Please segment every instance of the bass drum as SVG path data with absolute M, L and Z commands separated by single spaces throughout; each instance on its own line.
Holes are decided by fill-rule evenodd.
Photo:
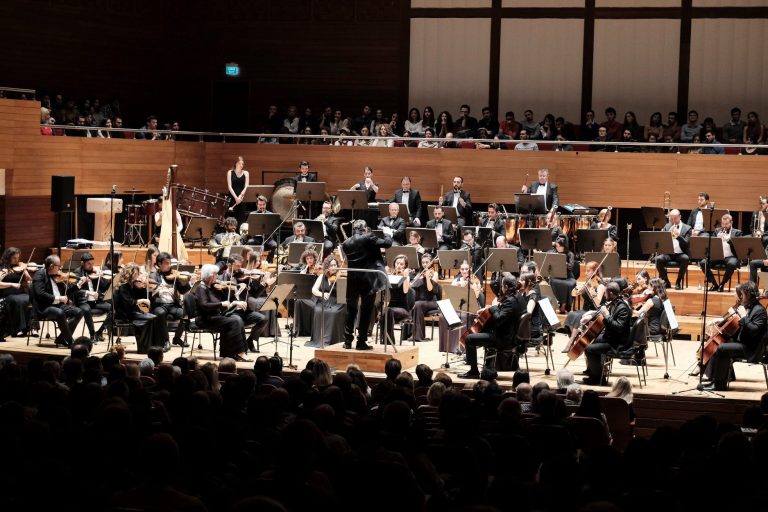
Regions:
M 292 209 L 293 204 L 295 200 L 295 193 L 297 181 L 292 178 L 284 178 L 275 182 L 271 200 L 272 204 L 272 211 L 280 215 L 281 219 L 285 220 Z M 294 209 L 291 218 L 296 218 L 297 214 Z

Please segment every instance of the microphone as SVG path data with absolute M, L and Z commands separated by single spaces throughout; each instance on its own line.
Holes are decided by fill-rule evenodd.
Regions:
M 111 189 L 112 194 L 115 194 L 116 192 L 116 186 L 114 183 L 112 186 L 112 191 Z

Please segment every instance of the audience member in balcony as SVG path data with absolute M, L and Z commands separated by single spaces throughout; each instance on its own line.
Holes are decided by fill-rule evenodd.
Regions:
M 705 135 L 708 130 L 712 130 L 717 135 L 717 129 L 714 121 L 712 117 L 706 117 L 702 124 L 702 128 L 700 134 L 702 140 L 706 139 Z
M 621 142 L 626 143 L 633 143 L 638 141 L 634 138 L 630 129 L 625 128 L 622 133 L 622 137 Z M 621 152 L 639 152 L 640 148 L 639 146 L 627 144 L 628 145 L 620 145 L 616 147 L 616 151 Z
M 710 147 L 703 148 L 703 154 L 724 154 L 725 152 L 724 148 L 720 145 L 720 142 L 716 140 L 715 133 L 714 129 L 710 128 L 705 133 L 705 143 L 711 145 Z
M 658 153 L 662 152 L 662 148 L 660 146 L 646 145 L 642 147 L 641 152 L 646 153 Z M 648 137 L 647 142 L 650 144 L 656 143 L 658 141 L 656 133 L 650 133 Z
M 63 120 L 63 111 L 65 108 L 65 104 L 63 100 L 63 96 L 60 94 L 56 94 L 50 108 L 52 116 L 58 119 Z
M 663 137 L 664 128 L 662 125 L 662 118 L 660 112 L 655 112 L 650 116 L 649 123 L 644 127 L 643 134 L 643 141 L 649 141 L 651 135 L 655 135 L 655 141 Z
M 606 120 L 600 125 L 606 128 L 607 132 L 607 140 L 612 141 L 621 140 L 623 125 L 616 120 L 616 111 L 613 107 L 609 107 L 604 110 Z
M 391 116 L 388 125 L 391 133 L 395 135 L 399 135 L 403 133 L 403 126 L 400 120 L 399 112 L 394 112 Z
M 315 139 L 307 138 L 300 138 L 298 142 L 298 144 L 302 144 L 309 145 L 314 144 Z M 303 129 L 302 127 L 302 135 L 313 135 L 311 126 L 306 125 Z
M 453 124 L 453 128 L 449 128 L 446 132 L 453 132 L 456 138 L 473 138 L 478 125 L 477 119 L 476 119 L 470 115 L 470 106 L 464 103 L 460 108 L 459 116 Z M 442 129 L 445 125 L 441 114 L 440 123 L 441 127 L 438 131 L 442 134 Z
M 344 127 L 340 129 L 338 138 L 334 141 L 333 145 L 338 146 L 354 146 L 354 140 L 348 138 L 351 134 L 350 128 Z
M 546 114 L 544 118 L 539 126 L 538 131 L 538 140 L 554 140 L 555 138 L 554 116 L 551 114 Z
M 499 132 L 500 130 L 499 137 L 503 139 L 511 139 L 516 140 L 519 136 L 519 132 L 521 128 L 521 124 L 515 120 L 515 114 L 511 111 L 506 112 L 504 121 L 501 122 Z
M 373 143 L 371 139 L 355 139 L 354 144 L 356 146 L 369 146 Z M 368 126 L 364 126 L 360 128 L 359 136 L 363 137 L 370 137 L 370 131 Z
M 354 135 L 361 135 L 361 129 L 364 127 L 368 127 L 370 131 L 370 124 L 372 120 L 371 107 L 367 105 L 365 105 L 360 116 L 354 118 L 351 128 Z
M 329 132 L 327 127 L 324 126 L 320 128 L 320 135 L 324 136 L 321 138 L 316 138 L 312 139 L 311 144 L 316 145 L 333 145 L 333 139 L 329 136 Z
M 311 108 L 307 107 L 302 115 L 299 120 L 299 131 L 303 134 L 308 126 L 313 133 L 317 133 L 319 129 L 319 125 L 316 119 L 313 115 Z
M 318 129 L 324 127 L 330 132 L 330 128 L 331 124 L 334 118 L 334 112 L 331 106 L 325 106 L 323 111 L 317 122 Z
M 742 143 L 745 124 L 741 119 L 741 111 L 739 107 L 735 107 L 730 110 L 731 119 L 722 127 L 722 135 L 725 142 L 735 144 Z
M 556 135 L 556 140 L 558 143 L 553 145 L 555 151 L 574 151 L 574 147 L 570 144 L 565 143 L 561 143 L 567 139 L 561 134 Z
M 521 124 L 521 131 L 526 129 L 529 139 L 534 139 L 538 138 L 539 134 L 539 123 L 534 120 L 534 112 L 530 109 L 524 110 L 524 118 Z
M 409 110 L 408 118 L 405 122 L 404 127 L 404 136 L 409 137 L 418 137 L 424 134 L 424 128 L 422 124 L 421 117 L 420 113 L 418 109 L 414 107 Z
M 439 148 L 440 143 L 431 139 L 434 137 L 434 129 L 430 127 L 425 129 L 424 135 L 424 139 L 418 143 L 418 148 Z
M 740 153 L 742 155 L 763 155 L 768 154 L 768 149 L 759 148 L 754 146 L 749 147 L 741 148 Z M 754 144 L 754 141 L 749 136 L 744 144 Z
M 297 110 L 296 106 L 290 105 L 287 111 L 286 116 L 283 120 L 283 124 L 281 132 L 287 134 L 295 135 L 299 133 L 299 119 L 297 115 Z M 287 139 L 281 139 L 281 142 L 287 142 Z
M 385 123 L 378 125 L 377 133 L 378 137 L 371 142 L 370 146 L 383 147 L 394 147 L 394 139 L 392 138 L 393 134 L 390 130 L 390 125 Z
M 589 141 L 595 140 L 598 136 L 599 124 L 595 119 L 595 114 L 594 110 L 589 109 L 585 114 L 585 118 L 580 128 L 580 140 Z
M 329 133 L 332 135 L 342 135 L 342 130 L 346 129 L 348 135 L 350 132 L 350 122 L 349 118 L 343 117 L 342 111 L 337 109 L 334 112 L 333 120 L 330 122 L 329 129 Z
M 668 112 L 668 120 L 666 125 L 664 125 L 663 132 L 663 138 L 666 143 L 666 139 L 669 135 L 672 141 L 680 141 L 680 136 L 681 128 L 679 124 L 678 115 L 676 112 Z
M 170 124 L 170 129 L 171 133 L 165 134 L 166 140 L 181 141 L 185 138 L 176 132 L 180 132 L 180 126 L 179 122 L 174 120 Z
M 111 132 L 111 138 L 122 139 L 126 138 L 125 136 L 125 132 L 119 131 L 113 131 L 115 132 Z M 116 117 L 113 124 L 114 128 L 123 128 L 123 121 L 121 117 Z
M 108 129 L 106 130 L 97 130 L 97 134 L 99 138 L 104 138 L 111 139 L 113 135 L 111 131 L 108 130 L 113 127 L 112 122 L 110 119 L 107 118 L 102 121 L 101 127 Z
M 692 146 L 687 148 L 687 153 L 690 154 L 702 154 L 703 152 L 703 148 L 701 147 L 696 147 Z M 690 142 L 693 144 L 700 144 L 701 140 L 700 135 L 696 133 Z
M 74 100 L 70 99 L 71 100 L 67 100 L 65 107 L 61 111 L 57 117 L 62 124 L 74 124 L 77 120 L 79 113 Z
M 747 123 L 745 127 L 744 126 L 743 139 L 746 144 L 748 139 L 751 139 L 753 143 L 760 144 L 764 143 L 765 129 L 761 123 L 758 114 L 755 112 L 749 112 L 747 118 Z
M 688 112 L 688 122 L 681 127 L 680 136 L 680 142 L 692 142 L 695 135 L 700 135 L 702 127 L 698 120 L 698 113 L 695 109 Z
M 76 130 L 67 130 L 66 133 L 67 136 L 76 137 L 85 137 L 90 138 L 96 136 L 95 132 L 89 130 L 80 129 Z M 80 115 L 82 116 L 78 116 L 76 125 L 79 127 L 87 127 L 85 116 Z
M 487 128 L 481 127 L 477 129 L 476 138 L 488 140 L 489 139 L 493 139 L 493 142 L 475 142 L 475 149 L 494 149 L 503 150 L 507 149 L 506 145 L 501 143 L 498 135 L 495 136 L 488 132 Z
M 490 137 L 493 137 L 497 135 L 499 131 L 499 124 L 495 117 L 491 111 L 490 107 L 483 107 L 482 111 L 482 115 L 481 119 L 477 123 L 477 129 L 484 128 Z
M 373 134 L 378 133 L 378 127 L 383 124 L 389 124 L 385 117 L 382 109 L 376 109 L 375 114 L 374 112 L 373 118 L 368 125 L 369 129 L 369 133 Z
M 94 100 L 91 106 L 91 113 L 93 116 L 94 125 L 99 127 L 106 117 L 105 117 L 102 106 L 99 99 L 94 99 Z
M 601 144 L 594 144 L 589 146 L 589 150 L 593 152 L 607 152 L 614 151 L 614 147 L 609 145 Z M 598 137 L 592 141 L 594 142 L 608 142 L 608 129 L 604 126 L 600 126 L 598 130 Z
M 522 151 L 539 151 L 538 145 L 534 142 L 530 142 L 529 138 L 528 129 L 524 128 L 520 130 L 519 138 L 523 142 L 516 143 L 514 150 Z
M 564 117 L 560 116 L 555 119 L 554 126 L 555 140 L 561 135 L 563 140 L 571 140 L 573 137 L 573 132 L 571 123 L 567 123 L 564 118 Z
M 438 138 L 445 138 L 448 133 L 454 133 L 454 125 L 451 114 L 446 111 L 442 111 L 438 117 L 437 123 L 435 127 L 436 133 Z
M 422 116 L 422 126 L 425 131 L 429 127 L 433 128 L 433 130 L 436 130 L 437 121 L 436 120 L 434 111 L 431 106 L 426 106 L 423 111 Z M 434 131 L 433 134 L 438 132 Z
M 157 132 L 158 126 L 158 120 L 156 116 L 150 115 L 147 119 L 144 126 L 137 131 L 134 136 L 135 139 L 152 140 L 161 140 L 161 135 Z
M 282 116 L 279 114 L 277 105 L 269 105 L 267 116 L 262 123 L 261 133 L 270 134 L 278 134 L 282 132 L 283 128 L 283 121 Z M 259 137 L 259 143 L 269 143 L 274 144 L 278 143 L 278 139 L 274 137 Z
M 53 132 L 49 122 L 51 118 L 50 109 L 45 107 L 41 107 L 41 118 L 40 122 L 41 126 L 40 131 L 42 135 L 51 136 Z
M 636 116 L 633 111 L 627 111 L 625 114 L 623 129 L 626 130 L 628 129 L 631 133 L 631 138 L 635 140 L 639 140 L 643 136 L 643 132 L 642 127 L 638 124 Z

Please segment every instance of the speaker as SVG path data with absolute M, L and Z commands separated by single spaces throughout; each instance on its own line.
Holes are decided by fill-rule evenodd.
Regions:
M 51 211 L 56 212 L 68 212 L 74 210 L 75 200 L 74 188 L 75 186 L 75 180 L 74 176 L 51 176 Z

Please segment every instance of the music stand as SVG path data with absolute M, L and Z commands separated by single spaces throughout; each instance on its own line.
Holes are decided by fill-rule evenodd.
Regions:
M 565 279 L 567 276 L 567 254 L 545 252 L 547 253 L 533 253 L 533 259 L 536 264 L 540 274 L 543 278 L 547 278 L 551 277 Z
M 355 210 L 367 210 L 368 206 L 367 196 L 367 192 L 363 190 L 345 190 L 337 190 L 337 198 L 342 210 L 351 210 L 352 214 L 351 219 L 355 221 Z
M 454 331 L 462 327 L 462 321 L 455 309 L 450 299 L 437 300 L 437 305 L 442 317 L 447 324 L 448 331 Z M 444 368 L 450 368 L 449 356 L 450 352 L 450 346 L 446 346 L 445 359 L 445 363 L 441 366 Z
M 474 292 L 467 293 L 467 287 L 457 286 L 446 286 L 442 288 L 453 306 L 455 311 L 461 311 L 474 316 L 480 308 Z
M 621 277 L 620 262 L 619 253 L 586 252 L 584 256 L 584 260 L 585 264 L 591 261 L 595 261 L 599 264 L 602 260 L 602 273 L 604 277 L 618 278 Z
M 641 249 L 643 254 L 657 255 L 660 254 L 674 254 L 674 249 L 671 232 L 665 231 L 641 231 L 640 233 Z
M 298 181 L 296 188 L 296 199 L 300 201 L 309 201 L 308 217 L 312 218 L 312 201 L 320 201 L 325 199 L 326 195 L 326 182 L 308 182 Z
M 279 356 L 278 350 L 279 344 L 279 335 L 278 314 L 277 314 L 279 306 L 283 303 L 294 288 L 294 284 L 275 284 L 275 285 L 258 310 L 258 312 L 263 312 L 274 311 L 274 340 L 276 352 Z M 292 348 L 293 344 L 291 341 L 290 346 L 290 354 L 292 360 Z
M 577 252 L 599 252 L 602 248 L 604 241 L 609 237 L 607 229 L 577 229 Z
M 709 251 L 709 247 L 711 244 L 711 251 L 709 255 L 709 261 L 718 261 L 724 259 L 724 255 L 722 243 L 714 243 L 710 244 L 709 236 L 691 236 L 689 243 L 689 255 L 691 259 L 695 259 L 702 260 L 707 258 L 707 252 Z
M 306 228 L 306 235 L 322 243 L 325 238 L 323 227 L 323 222 L 318 220 L 300 219 L 302 220 L 294 220 L 294 226 L 298 221 L 304 224 Z
M 514 248 L 493 248 L 489 249 L 485 268 L 487 272 L 519 272 L 518 249 Z
M 463 261 L 467 261 L 472 266 L 472 258 L 468 249 L 463 250 L 438 250 L 438 256 L 440 263 L 441 269 L 451 269 L 458 270 Z
M 256 203 L 258 195 L 262 195 L 267 198 L 268 203 L 271 199 L 274 189 L 274 185 L 249 185 L 246 189 L 244 198 L 243 203 Z
M 458 223 L 458 212 L 456 207 L 450 206 L 442 206 L 444 213 L 444 218 L 450 221 L 454 225 Z M 435 205 L 428 205 L 428 215 L 430 219 L 434 219 L 434 213 Z
M 495 241 L 493 235 L 493 229 L 488 227 L 474 226 L 464 226 L 460 228 L 462 240 L 463 240 L 463 234 L 467 231 L 473 232 L 472 233 L 476 243 L 481 246 L 485 246 L 486 243 L 490 242 L 491 247 L 495 246 Z
M 421 239 L 421 245 L 426 249 L 437 249 L 438 245 L 436 229 L 420 228 L 411 228 L 406 230 L 406 237 L 410 231 L 415 231 L 420 235 Z
M 420 266 L 420 260 L 418 252 L 416 248 L 411 246 L 395 246 L 393 247 L 389 247 L 385 249 L 385 258 L 387 266 L 394 269 L 394 260 L 399 255 L 405 255 L 408 259 L 409 267 L 418 269 Z
M 668 220 L 664 209 L 660 207 L 653 207 L 643 206 L 641 208 L 641 212 L 646 228 L 650 229 L 654 231 L 663 229 Z
M 703 226 L 707 227 L 712 226 L 712 232 L 713 232 L 720 227 L 721 223 L 722 216 L 729 213 L 729 209 L 713 209 L 705 208 L 700 210 L 702 214 L 703 222 Z M 709 232 L 707 229 L 702 230 Z
M 251 237 L 260 236 L 262 237 L 262 243 L 266 244 L 268 236 L 275 232 L 282 220 L 279 214 L 271 213 L 261 213 L 251 212 L 247 219 L 249 230 L 249 234 Z
M 201 243 L 206 240 L 208 240 L 214 236 L 214 232 L 218 221 L 217 219 L 213 219 L 201 217 L 192 217 L 183 233 L 185 239 L 194 242 L 200 241 Z
M 403 219 L 406 223 L 406 224 L 410 221 L 410 217 L 408 205 L 405 203 L 397 203 L 400 207 L 398 213 L 398 217 Z M 389 217 L 389 205 L 393 203 L 378 203 L 379 218 Z
M 546 209 L 545 200 L 545 196 L 543 195 L 524 193 L 515 193 L 515 201 L 516 213 L 521 214 L 546 214 L 548 210 Z
M 322 242 L 291 242 L 288 246 L 288 252 L 286 260 L 286 263 L 293 265 L 300 263 L 301 256 L 305 250 L 314 249 L 318 255 L 318 259 L 317 263 L 321 262 L 323 258 L 322 256 L 324 247 Z
M 737 258 L 748 261 L 754 259 L 765 259 L 765 252 L 760 237 L 732 237 L 731 240 L 732 245 Z
M 519 230 L 522 250 L 532 251 L 537 250 L 542 252 L 546 252 L 552 248 L 552 231 L 548 228 L 523 228 Z

